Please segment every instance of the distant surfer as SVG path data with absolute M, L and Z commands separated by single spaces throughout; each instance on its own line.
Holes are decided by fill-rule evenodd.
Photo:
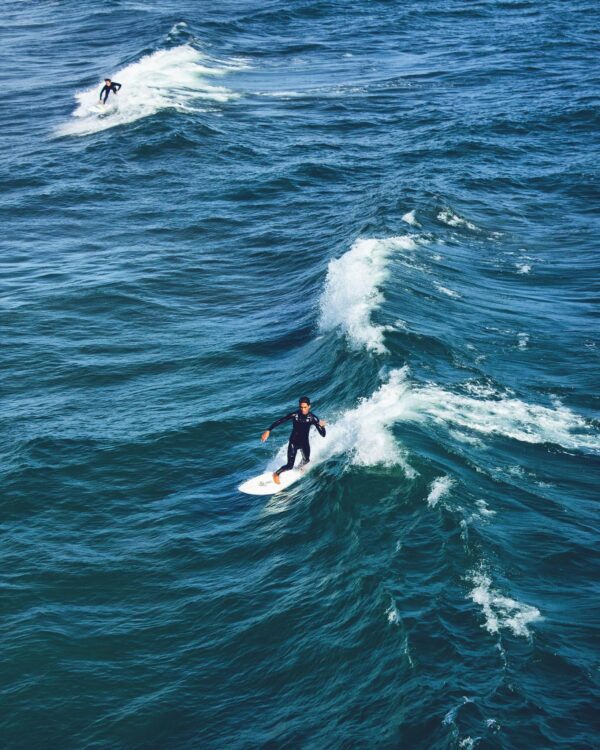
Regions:
M 113 81 L 109 78 L 105 78 L 105 84 L 100 93 L 100 102 L 105 105 L 107 101 L 108 97 L 111 92 L 115 94 L 119 91 L 122 86 L 121 84 Z
M 310 399 L 304 395 L 299 401 L 299 409 L 284 416 L 276 421 L 262 434 L 261 439 L 263 443 L 268 439 L 271 431 L 276 427 L 287 421 L 292 420 L 293 424 L 287 451 L 287 463 L 278 469 L 273 475 L 273 480 L 276 484 L 280 484 L 280 474 L 293 468 L 298 449 L 302 455 L 301 468 L 310 462 L 310 454 L 309 433 L 311 426 L 314 426 L 323 438 L 326 434 L 325 426 L 326 422 L 320 419 L 310 411 Z

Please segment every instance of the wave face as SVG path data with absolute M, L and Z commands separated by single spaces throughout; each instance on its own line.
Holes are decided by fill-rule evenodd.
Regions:
M 3 239 L 0 344 L 3 371 L 0 496 L 3 537 L 3 748 L 243 750 L 250 748 L 508 749 L 597 747 L 597 497 L 599 462 L 597 286 L 600 279 L 597 162 L 596 6 L 586 0 L 542 4 L 523 0 L 370 2 L 359 0 L 194 3 L 189 1 L 63 3 L 4 3 L 3 103 L 0 119 Z M 328 433 L 311 435 L 311 461 L 302 480 L 270 498 L 238 492 L 241 482 L 285 462 L 289 422 L 260 443 L 261 432 L 306 394 Z M 91 113 L 106 74 L 124 85 L 104 114 Z

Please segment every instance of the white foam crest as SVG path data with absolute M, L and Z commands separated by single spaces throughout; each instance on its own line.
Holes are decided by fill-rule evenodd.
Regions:
M 390 606 L 386 611 L 387 618 L 389 623 L 395 625 L 399 625 L 400 621 L 400 614 L 393 599 L 392 598 Z
M 434 282 L 434 286 L 435 286 L 437 290 L 449 297 L 459 299 L 463 297 L 459 293 L 446 287 L 442 285 L 437 282 Z
M 209 84 L 206 77 L 223 75 L 229 71 L 242 67 L 241 63 L 210 58 L 186 43 L 170 49 L 162 49 L 148 55 L 116 72 L 112 78 L 123 86 L 117 95 L 110 94 L 105 114 L 97 114 L 89 110 L 98 104 L 101 83 L 76 95 L 78 106 L 71 121 L 59 128 L 60 135 L 85 135 L 132 122 L 168 108 L 184 111 L 192 111 L 194 102 L 201 100 L 212 102 L 224 102 L 238 95 L 226 88 Z
M 473 699 L 466 696 L 462 696 L 462 702 L 451 709 L 446 713 L 442 721 L 442 725 L 448 726 L 455 723 L 456 717 L 460 709 L 465 705 L 470 703 L 474 703 Z
M 385 327 L 371 323 L 371 314 L 384 302 L 380 287 L 388 276 L 387 263 L 388 259 L 393 252 L 399 250 L 412 250 L 417 247 L 411 236 L 399 236 L 385 239 L 359 239 L 352 245 L 351 249 L 339 258 L 330 262 L 325 286 L 320 303 L 321 312 L 320 327 L 323 332 L 340 328 L 352 346 L 358 349 L 362 348 L 379 353 L 388 353 L 383 342 Z
M 485 619 L 484 627 L 492 634 L 497 634 L 502 629 L 509 629 L 515 636 L 530 637 L 528 625 L 533 622 L 541 619 L 541 613 L 537 608 L 519 602 L 503 595 L 492 587 L 491 578 L 482 570 L 473 570 L 466 577 L 474 586 L 469 595 L 473 602 L 481 606 Z
M 532 266 L 530 264 L 526 263 L 521 263 L 516 265 L 518 275 L 519 274 L 529 274 L 531 270 Z
M 600 452 L 600 437 L 583 418 L 558 402 L 553 408 L 526 403 L 516 398 L 480 399 L 454 393 L 435 386 L 426 386 L 414 392 L 414 407 L 423 417 L 427 416 L 435 421 L 487 435 L 499 435 L 530 444 L 552 443 L 568 449 L 585 449 Z
M 467 228 L 473 231 L 481 231 L 475 224 L 459 216 L 449 209 L 445 208 L 439 212 L 437 216 L 438 220 L 450 226 Z
M 479 438 L 465 433 L 458 430 L 449 430 L 449 434 L 458 441 L 464 443 L 479 447 L 483 449 L 485 447 L 483 442 Z
M 171 28 L 168 36 L 174 36 L 178 34 L 183 31 L 187 30 L 188 25 L 185 21 L 181 21 L 174 24 Z
M 496 511 L 489 509 L 489 508 L 485 500 L 480 499 L 475 502 L 482 517 L 491 517 L 496 515 Z
M 436 506 L 440 499 L 447 495 L 450 491 L 455 482 L 451 477 L 443 476 L 435 479 L 431 484 L 429 493 L 427 499 L 428 505 L 432 508 Z
M 402 216 L 402 220 L 411 226 L 420 227 L 419 223 L 416 219 L 416 209 L 408 212 Z
M 352 463 L 362 466 L 383 465 L 389 466 L 400 465 L 408 477 L 416 476 L 415 470 L 407 463 L 405 454 L 394 438 L 389 428 L 397 422 L 413 419 L 407 367 L 391 372 L 389 380 L 378 388 L 369 398 L 361 400 L 355 408 L 347 411 L 333 424 L 328 432 L 328 437 L 338 453 L 338 443 L 343 452 L 352 454 Z
M 464 389 L 475 396 L 483 398 L 490 397 L 496 397 L 502 395 L 500 391 L 488 383 L 484 383 L 471 381 L 464 384 Z
M 267 92 L 256 92 L 259 96 L 275 98 L 289 99 L 302 97 L 306 95 L 304 93 L 292 90 L 281 90 L 283 91 Z

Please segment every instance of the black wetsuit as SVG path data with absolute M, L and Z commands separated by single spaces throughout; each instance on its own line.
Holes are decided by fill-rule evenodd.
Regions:
M 276 421 L 268 428 L 269 432 L 286 421 L 293 420 L 292 432 L 289 440 L 287 456 L 287 463 L 276 471 L 277 476 L 282 472 L 293 468 L 298 449 L 302 454 L 302 461 L 301 466 L 306 465 L 310 460 L 310 453 L 309 434 L 310 428 L 314 425 L 320 434 L 325 438 L 326 432 L 325 427 L 321 427 L 319 423 L 319 418 L 311 412 L 305 415 L 300 410 L 290 413 Z
M 105 84 L 100 93 L 100 99 L 101 101 L 104 94 L 103 104 L 106 104 L 108 97 L 110 92 L 117 93 L 122 86 L 122 85 L 118 83 L 113 81 L 109 86 Z

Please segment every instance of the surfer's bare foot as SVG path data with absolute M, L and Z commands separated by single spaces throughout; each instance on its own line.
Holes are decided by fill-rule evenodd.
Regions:
M 273 473 L 273 481 L 274 483 L 279 485 L 281 482 L 279 475 L 277 473 Z

